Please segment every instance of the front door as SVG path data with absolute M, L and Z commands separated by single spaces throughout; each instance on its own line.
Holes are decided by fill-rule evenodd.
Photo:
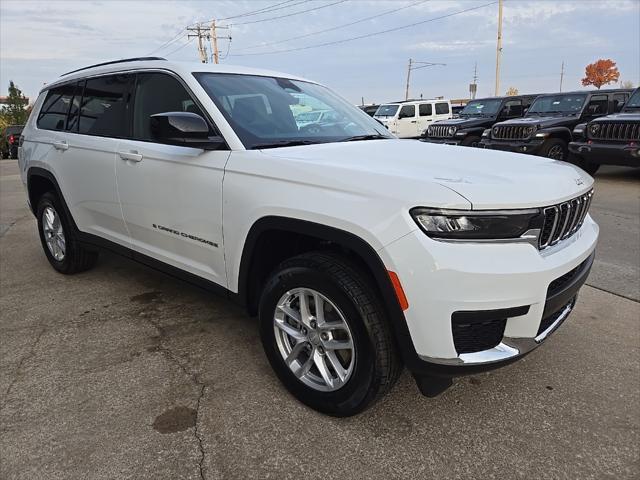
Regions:
M 178 79 L 167 73 L 150 72 L 137 74 L 133 103 L 132 139 L 121 141 L 117 147 L 116 176 L 120 202 L 133 249 L 146 255 L 182 269 L 226 287 L 222 229 L 222 184 L 225 165 L 230 151 L 206 151 L 196 148 L 155 143 L 150 131 L 150 116 L 158 113 L 181 111 L 204 115 L 192 96 Z
M 402 106 L 398 115 L 396 135 L 401 138 L 409 138 L 417 136 L 417 128 L 416 109 L 414 104 Z

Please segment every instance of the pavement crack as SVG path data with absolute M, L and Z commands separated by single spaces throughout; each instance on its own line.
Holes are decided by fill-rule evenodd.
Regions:
M 19 362 L 16 369 L 13 377 L 4 394 L 4 401 L 0 409 L 4 408 L 8 402 L 8 398 L 11 391 L 18 380 L 20 376 L 23 367 L 25 363 L 33 357 L 36 349 L 42 337 L 46 331 L 46 327 L 40 330 L 27 354 L 22 357 Z
M 603 288 L 589 283 L 585 283 L 585 285 L 600 291 L 611 294 L 615 296 L 629 300 L 636 303 L 640 303 L 638 299 L 622 294 Z
M 166 331 L 159 323 L 151 318 L 147 317 L 147 322 L 157 330 L 159 336 L 157 346 L 157 351 L 163 354 L 169 361 L 177 366 L 191 382 L 199 388 L 199 391 L 196 403 L 196 414 L 194 430 L 194 436 L 197 443 L 200 456 L 198 463 L 199 476 L 201 480 L 205 480 L 204 467 L 205 455 L 204 442 L 199 429 L 200 411 L 201 403 L 206 391 L 207 385 L 200 380 L 197 372 L 191 370 L 188 363 L 182 360 L 169 348 L 162 342 L 166 337 Z

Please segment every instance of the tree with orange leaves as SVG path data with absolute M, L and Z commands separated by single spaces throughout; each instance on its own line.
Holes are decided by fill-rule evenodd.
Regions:
M 598 90 L 604 85 L 610 84 L 618 81 L 620 74 L 615 62 L 610 59 L 600 59 L 595 62 L 586 66 L 585 71 L 585 76 L 581 81 L 583 86 L 594 85 Z

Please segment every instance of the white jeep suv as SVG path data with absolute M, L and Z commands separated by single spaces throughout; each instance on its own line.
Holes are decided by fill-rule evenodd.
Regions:
M 265 353 L 282 384 L 305 404 L 330 415 L 347 416 L 361 411 L 391 388 L 405 365 L 411 372 L 422 394 L 434 396 L 451 385 L 452 377 L 498 367 L 524 356 L 538 345 L 566 319 L 590 270 L 599 229 L 588 214 L 594 180 L 577 167 L 558 161 L 503 152 L 457 148 L 394 138 L 384 127 L 357 108 L 319 84 L 290 75 L 230 66 L 174 63 L 158 58 L 141 58 L 101 64 L 65 74 L 43 88 L 24 131 L 19 156 L 22 177 L 47 259 L 57 271 L 70 275 L 93 267 L 103 247 L 217 291 L 245 305 L 251 315 L 257 315 Z M 331 111 L 334 121 L 297 126 L 294 111 Z

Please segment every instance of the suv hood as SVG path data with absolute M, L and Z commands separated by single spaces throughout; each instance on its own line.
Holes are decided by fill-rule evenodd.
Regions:
M 495 117 L 459 117 L 435 122 L 431 125 L 436 125 L 455 126 L 459 129 L 471 128 L 476 127 L 490 127 L 495 121 Z
M 310 183 L 309 178 L 318 183 L 342 190 L 391 197 L 404 200 L 407 206 L 446 207 L 435 202 L 429 191 L 444 187 L 455 192 L 468 201 L 473 209 L 493 209 L 538 207 L 556 204 L 590 190 L 594 180 L 580 169 L 570 164 L 540 157 L 499 151 L 434 144 L 412 140 L 389 139 L 299 146 L 263 150 L 264 154 L 281 161 L 270 167 L 278 169 L 278 175 L 294 181 Z
M 546 128 L 558 126 L 564 126 L 571 127 L 579 121 L 579 116 L 530 116 L 521 118 L 509 120 L 495 124 L 500 126 L 505 125 L 519 126 L 523 125 L 527 126 L 536 125 L 540 128 Z
M 613 121 L 625 122 L 634 121 L 640 121 L 640 109 L 635 110 L 623 111 L 622 112 L 602 117 L 599 117 L 591 122 L 592 123 L 600 121 L 608 122 Z

